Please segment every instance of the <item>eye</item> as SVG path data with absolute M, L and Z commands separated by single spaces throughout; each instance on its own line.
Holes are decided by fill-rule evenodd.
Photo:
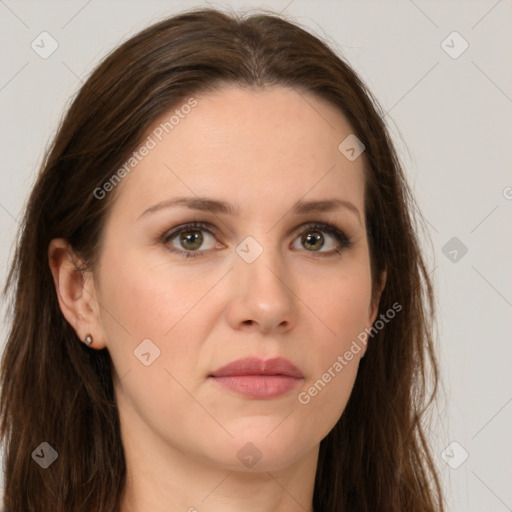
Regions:
M 302 229 L 299 240 L 300 244 L 308 250 L 307 252 L 317 252 L 320 257 L 328 257 L 340 255 L 343 248 L 347 248 L 351 246 L 351 240 L 339 229 L 331 225 L 323 223 L 312 223 L 303 228 Z M 331 239 L 334 239 L 334 244 L 331 240 L 331 250 L 321 251 L 321 250 L 325 245 L 325 238 L 324 233 L 327 233 Z
M 215 236 L 217 231 L 211 224 L 200 222 L 193 222 L 179 227 L 163 234 L 160 239 L 171 251 L 182 257 L 188 258 L 202 256 L 206 251 L 216 248 L 216 243 Z M 297 240 L 309 252 L 316 253 L 321 257 L 332 257 L 341 254 L 342 248 L 347 248 L 351 246 L 351 240 L 339 229 L 331 225 L 317 222 L 302 227 Z M 320 251 L 324 248 L 326 238 L 323 234 L 328 234 L 327 240 L 331 239 L 331 249 L 326 251 Z M 199 250 L 203 245 L 205 241 L 204 233 L 208 234 L 205 239 L 212 238 L 210 246 Z
M 164 234 L 161 241 L 166 244 L 172 243 L 171 244 L 170 250 L 186 258 L 199 256 L 194 252 L 204 252 L 197 250 L 202 246 L 205 239 L 202 233 L 205 233 L 213 239 L 213 244 L 210 249 L 215 247 L 215 230 L 208 224 L 200 222 L 194 222 L 179 227 L 171 232 Z M 171 242 L 176 238 L 176 243 Z

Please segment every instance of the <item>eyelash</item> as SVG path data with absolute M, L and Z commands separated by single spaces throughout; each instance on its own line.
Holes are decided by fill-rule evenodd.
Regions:
M 334 257 L 341 254 L 341 249 L 351 247 L 351 239 L 342 231 L 332 225 L 321 222 L 316 222 L 305 225 L 299 236 L 311 231 L 319 231 L 327 233 L 335 238 L 339 242 L 339 247 L 327 253 L 318 253 L 318 257 Z M 170 231 L 166 231 L 159 237 L 159 241 L 165 245 L 182 232 L 189 230 L 203 230 L 214 236 L 218 233 L 209 223 L 197 222 L 188 223 Z M 182 251 L 175 248 L 167 247 L 170 251 L 184 258 L 195 258 L 203 255 L 204 251 Z M 315 251 L 306 251 L 313 253 Z

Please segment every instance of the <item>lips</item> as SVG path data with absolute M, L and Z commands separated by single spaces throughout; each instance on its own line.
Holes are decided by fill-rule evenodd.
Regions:
M 216 370 L 209 375 L 211 377 L 221 377 L 258 375 L 265 376 L 286 376 L 300 379 L 304 378 L 302 372 L 295 365 L 285 358 L 279 357 L 265 360 L 255 357 L 249 357 L 236 360 Z
M 273 358 L 266 361 L 256 357 L 250 357 L 234 361 L 216 370 L 209 375 L 209 379 L 222 389 L 250 399 L 272 399 L 289 393 L 301 383 L 304 377 L 301 371 L 287 359 L 281 358 Z

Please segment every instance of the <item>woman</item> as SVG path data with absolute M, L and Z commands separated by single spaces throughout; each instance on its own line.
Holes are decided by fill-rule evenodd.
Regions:
M 195 10 L 161 21 L 127 41 L 104 60 L 85 83 L 67 113 L 32 191 L 4 294 L 12 290 L 12 325 L 2 361 L 2 436 L 5 448 L 5 509 L 9 512 L 36 510 L 121 512 L 197 510 L 312 511 L 443 511 L 439 484 L 420 420 L 430 400 L 425 391 L 427 373 L 438 383 L 432 343 L 433 293 L 416 237 L 412 198 L 375 100 L 350 67 L 322 42 L 298 26 L 277 16 L 262 14 L 243 19 L 213 10 Z

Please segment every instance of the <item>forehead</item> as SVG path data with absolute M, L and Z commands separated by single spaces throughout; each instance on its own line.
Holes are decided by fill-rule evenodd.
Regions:
M 289 88 L 275 87 L 264 89 L 250 89 L 228 86 L 215 91 L 188 98 L 158 118 L 148 131 L 142 143 L 152 147 L 122 182 L 119 201 L 136 212 L 156 201 L 170 199 L 175 195 L 215 196 L 254 209 L 270 208 L 277 203 L 284 205 L 294 203 L 304 195 L 309 200 L 328 197 L 350 198 L 362 210 L 364 190 L 363 157 L 350 161 L 339 149 L 340 143 L 352 133 L 350 125 L 338 109 L 316 96 Z

